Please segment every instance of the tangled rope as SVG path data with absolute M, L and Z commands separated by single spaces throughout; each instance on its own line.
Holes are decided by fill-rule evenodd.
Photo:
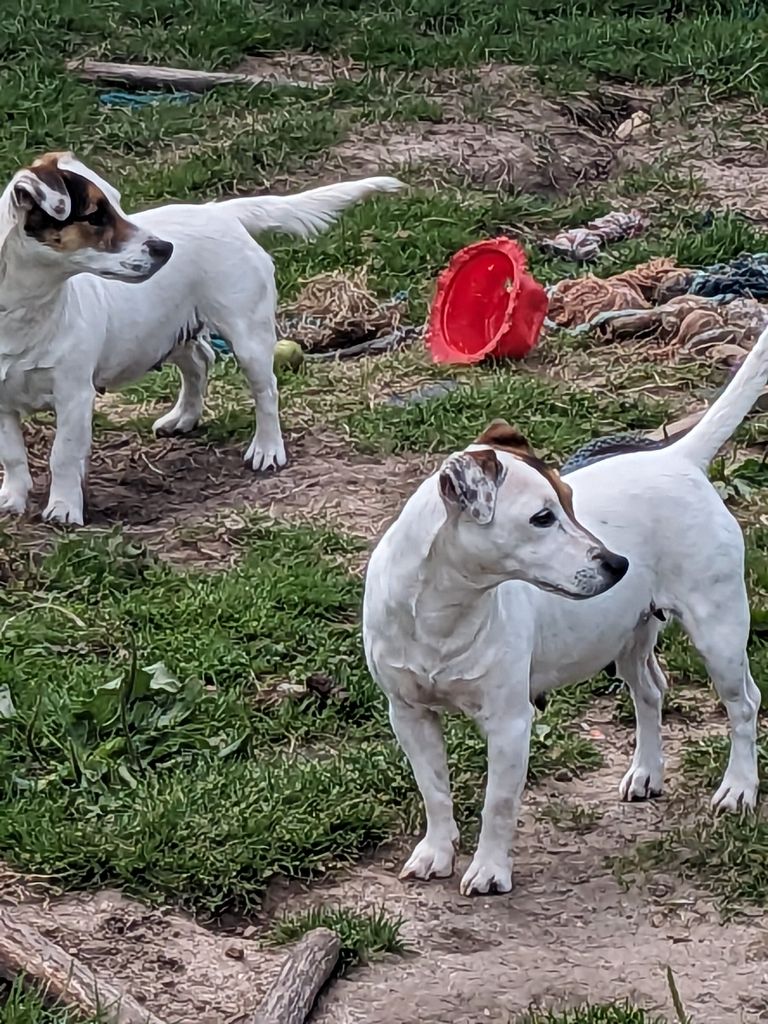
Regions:
M 406 308 L 405 296 L 399 295 L 388 301 L 379 301 L 368 288 L 366 268 L 360 268 L 350 273 L 335 272 L 319 275 L 308 280 L 294 302 L 282 308 L 278 315 L 278 329 L 281 334 L 296 341 L 309 352 L 320 353 L 356 345 L 387 335 L 406 334 L 400 323 Z

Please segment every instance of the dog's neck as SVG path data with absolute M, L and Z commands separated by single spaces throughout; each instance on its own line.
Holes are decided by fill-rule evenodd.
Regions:
M 463 564 L 455 536 L 455 524 L 444 521 L 426 536 L 423 531 L 423 523 L 431 511 L 444 516 L 442 506 L 431 509 L 406 509 L 394 527 L 387 546 L 387 582 L 384 613 L 390 622 L 398 622 L 403 632 L 435 652 L 446 662 L 461 656 L 472 648 L 488 629 L 493 629 L 499 615 L 497 587 L 503 580 L 496 577 L 478 575 Z
M 457 546 L 455 524 L 446 521 L 436 532 L 426 558 L 421 563 L 418 573 L 416 599 L 414 606 L 419 628 L 443 637 L 448 641 L 461 635 L 474 639 L 494 621 L 497 600 L 496 588 L 505 580 L 496 574 L 485 574 L 474 565 L 469 566 Z
M 41 330 L 47 333 L 58 330 L 59 315 L 64 302 L 67 279 L 49 272 L 32 262 L 25 250 L 18 222 L 4 209 L 0 209 L 0 344 L 4 351 L 26 348 L 29 343 L 46 340 L 38 336 Z

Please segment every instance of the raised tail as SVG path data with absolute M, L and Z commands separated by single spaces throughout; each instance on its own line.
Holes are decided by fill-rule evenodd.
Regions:
M 761 394 L 768 380 L 768 328 L 766 328 L 727 387 L 702 418 L 691 430 L 669 447 L 668 451 L 681 455 L 701 468 L 706 469 L 719 450 L 735 432 Z
M 216 204 L 232 211 L 251 235 L 256 236 L 272 231 L 308 238 L 313 237 L 327 229 L 346 208 L 374 194 L 396 192 L 404 187 L 403 183 L 393 177 L 371 177 L 359 180 L 320 187 L 289 196 L 272 196 L 237 198 Z

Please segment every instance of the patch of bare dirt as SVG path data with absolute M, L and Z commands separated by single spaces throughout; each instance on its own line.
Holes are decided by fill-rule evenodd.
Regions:
M 768 124 L 768 116 L 762 108 L 758 109 L 747 103 L 693 103 L 688 96 L 657 111 L 646 134 L 628 140 L 623 149 L 624 164 L 630 168 L 652 167 L 683 178 L 690 177 L 696 187 L 698 201 L 718 209 L 724 208 L 741 212 L 758 220 L 768 219 L 768 155 L 764 142 Z
M 285 953 L 262 949 L 256 941 L 214 934 L 180 913 L 153 910 L 108 889 L 95 895 L 73 895 L 41 903 L 18 904 L 9 911 L 16 920 L 39 929 L 47 937 L 87 964 L 99 978 L 112 981 L 169 1024 L 228 1024 L 251 1017 L 265 992 L 278 973 Z
M 569 117 L 551 103 L 524 103 L 514 110 L 500 111 L 490 120 L 435 123 L 423 121 L 406 124 L 385 124 L 363 127 L 354 136 L 334 147 L 329 154 L 326 164 L 352 175 L 364 175 L 384 171 L 421 170 L 445 176 L 446 172 L 480 187 L 545 193 L 566 191 L 585 181 L 603 180 L 609 175 L 615 159 L 614 149 L 609 142 L 574 124 Z
M 406 959 L 390 959 L 366 967 L 335 983 L 322 1000 L 316 1024 L 476 1024 L 481 1020 L 511 1022 L 533 1005 L 550 1007 L 628 999 L 672 1018 L 665 971 L 670 964 L 691 1019 L 712 1024 L 756 1024 L 767 1019 L 764 995 L 768 981 L 768 930 L 762 918 L 722 923 L 710 899 L 674 878 L 654 877 L 647 890 L 634 886 L 625 892 L 606 866 L 606 858 L 670 828 L 670 808 L 666 800 L 645 804 L 619 804 L 616 789 L 631 756 L 631 734 L 611 721 L 609 708 L 598 705 L 585 724 L 604 733 L 605 768 L 581 779 L 535 787 L 529 794 L 516 848 L 516 890 L 509 896 L 469 899 L 458 895 L 458 873 L 451 881 L 403 885 L 395 876 L 403 852 L 300 895 L 273 889 L 274 904 L 295 912 L 297 905 L 328 903 L 366 907 L 381 906 L 405 919 L 405 936 L 415 953 Z M 559 829 L 541 818 L 541 810 L 562 799 L 586 808 L 601 820 L 587 835 Z M 674 790 L 677 754 L 692 732 L 689 725 L 667 722 L 666 729 L 670 759 L 670 785 Z M 707 724 L 708 731 L 725 728 L 720 718 Z
M 365 73 L 365 66 L 346 58 L 293 51 L 287 52 L 249 56 L 232 70 L 236 73 L 263 77 L 267 82 L 290 80 L 300 85 L 305 84 L 320 86 L 330 85 L 339 80 L 359 80 Z
M 255 474 L 242 463 L 243 445 L 213 444 L 194 436 L 148 440 L 133 432 L 111 432 L 96 437 L 90 465 L 87 507 L 88 525 L 101 528 L 119 524 L 142 538 L 163 556 L 203 564 L 224 564 L 232 554 L 238 531 L 238 512 L 261 510 L 276 518 L 334 528 L 370 541 L 378 538 L 423 477 L 433 467 L 434 457 L 422 456 L 380 458 L 353 453 L 347 440 L 329 433 L 288 438 L 289 465 L 278 473 Z M 29 433 L 30 461 L 35 479 L 31 517 L 36 518 L 46 502 L 48 483 L 47 459 L 52 430 L 39 426 Z M 30 534 L 29 523 L 23 523 L 17 532 Z
M 345 176 L 407 170 L 423 181 L 451 179 L 486 188 L 551 193 L 565 192 L 585 182 L 603 181 L 621 169 L 621 148 L 614 131 L 632 112 L 652 108 L 662 94 L 660 90 L 601 87 L 600 92 L 576 94 L 563 101 L 546 96 L 528 69 L 489 63 L 472 71 L 449 69 L 401 76 L 396 85 L 406 100 L 409 94 L 425 99 L 441 111 L 440 123 L 425 120 L 388 122 L 353 126 L 345 140 L 289 178 L 272 182 L 279 188 L 330 181 Z M 393 88 L 390 75 L 386 83 Z

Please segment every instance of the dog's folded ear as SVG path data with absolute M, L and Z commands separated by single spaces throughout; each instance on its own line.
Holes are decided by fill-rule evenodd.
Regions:
M 65 221 L 71 214 L 71 199 L 63 177 L 50 166 L 23 170 L 16 175 L 13 182 L 13 195 L 18 205 L 25 209 L 31 209 L 36 206 L 55 219 Z
M 513 426 L 503 419 L 493 420 L 477 439 L 475 444 L 486 444 L 496 448 L 509 451 L 519 456 L 535 457 L 535 453 L 526 438 Z
M 504 468 L 492 449 L 465 452 L 449 457 L 444 463 L 439 476 L 439 489 L 446 507 L 467 514 L 479 525 L 489 525 L 494 519 L 498 489 L 504 475 Z

